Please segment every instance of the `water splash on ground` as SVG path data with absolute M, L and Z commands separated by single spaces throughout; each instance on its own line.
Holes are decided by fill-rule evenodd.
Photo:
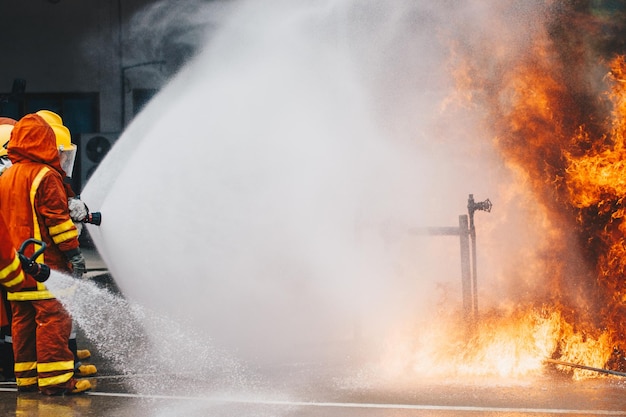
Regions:
M 202 380 L 203 389 L 210 387 L 224 389 L 250 387 L 254 379 L 251 373 L 227 353 L 218 351 L 205 335 L 195 333 L 180 322 L 175 322 L 154 311 L 127 300 L 122 296 L 87 279 L 79 280 L 53 270 L 46 285 L 57 297 L 69 312 L 75 322 L 103 358 L 107 361 L 106 365 L 122 375 L 146 377 L 139 380 L 128 378 L 135 392 L 152 393 L 167 387 L 175 391 L 181 380 L 186 378 L 185 393 L 191 393 L 189 381 L 195 379 Z M 159 377 L 151 383 L 150 375 Z

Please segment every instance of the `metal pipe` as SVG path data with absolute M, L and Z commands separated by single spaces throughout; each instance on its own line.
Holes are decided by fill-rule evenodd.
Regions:
M 468 215 L 459 215 L 459 230 L 464 232 L 460 234 L 460 245 L 461 267 L 462 290 L 464 317 L 471 324 L 473 324 L 475 317 L 473 313 L 472 302 L 472 287 L 471 280 L 472 276 L 471 269 L 468 227 Z
M 473 194 L 469 194 L 468 201 L 469 225 L 469 232 L 471 243 L 472 282 L 473 304 L 473 313 L 476 319 L 478 315 L 477 266 L 476 245 L 476 234 L 474 222 L 474 212 L 478 210 L 489 212 L 491 211 L 492 205 L 489 199 L 482 202 L 475 202 L 474 199 Z
M 598 368 L 584 365 L 567 362 L 551 359 L 546 359 L 544 362 L 556 365 L 571 367 L 602 373 L 619 376 L 626 377 L 626 373 L 611 370 L 602 368 Z
M 413 228 L 409 229 L 409 232 L 414 234 L 421 235 L 430 235 L 453 236 L 457 236 L 461 234 L 459 227 L 420 227 L 418 228 Z
M 459 215 L 459 227 L 424 227 L 410 228 L 409 232 L 416 235 L 459 236 L 460 240 L 461 272 L 463 307 L 464 317 L 470 325 L 474 324 L 478 317 L 477 275 L 476 246 L 476 233 L 474 223 L 474 212 L 478 210 L 490 212 L 492 205 L 489 199 L 482 202 L 475 202 L 472 194 L 470 194 L 468 200 L 468 215 Z

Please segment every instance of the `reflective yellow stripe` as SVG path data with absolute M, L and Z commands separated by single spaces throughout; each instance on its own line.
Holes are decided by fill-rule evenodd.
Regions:
M 74 370 L 74 360 L 69 361 L 62 361 L 45 363 L 41 363 L 37 364 L 37 369 L 39 373 L 46 372 L 54 372 L 59 371 Z
M 48 229 L 51 235 L 57 235 L 64 232 L 68 231 L 75 227 L 71 219 L 60 224 L 53 226 L 49 227 Z
M 36 377 L 22 378 L 16 377 L 16 383 L 18 387 L 28 386 L 35 385 L 37 384 L 38 378 Z
M 31 291 L 9 292 L 7 294 L 7 299 L 13 301 L 31 301 L 48 299 L 52 299 L 57 298 L 47 290 L 43 290 L 41 291 Z
M 30 200 L 33 218 L 33 237 L 38 240 L 42 240 L 41 237 L 41 232 L 39 226 L 37 214 L 35 210 L 35 198 L 37 190 L 45 174 L 49 171 L 49 167 L 43 167 L 37 175 L 34 180 L 31 186 L 30 195 Z M 44 263 L 44 256 L 43 252 L 36 260 L 39 263 Z
M 73 377 L 74 373 L 73 372 L 69 372 L 60 375 L 51 377 L 43 378 L 39 378 L 38 381 L 39 387 L 44 387 L 54 385 L 62 384 L 68 381 Z
M 20 265 L 20 261 L 17 255 L 15 253 L 14 256 L 13 260 L 11 264 L 0 270 L 0 280 L 4 279 L 11 275 L 13 273 L 18 269 Z
M 17 285 L 21 282 L 25 280 L 25 277 L 23 271 L 21 271 L 18 275 L 17 277 L 10 281 L 4 283 L 5 286 L 10 289 L 11 288 Z
M 77 229 L 74 229 L 58 235 L 52 236 L 53 242 L 57 245 L 61 243 L 78 237 L 78 233 Z
M 37 362 L 35 361 L 33 362 L 23 362 L 15 363 L 14 367 L 14 371 L 17 372 L 24 372 L 32 370 L 35 370 L 37 367 Z

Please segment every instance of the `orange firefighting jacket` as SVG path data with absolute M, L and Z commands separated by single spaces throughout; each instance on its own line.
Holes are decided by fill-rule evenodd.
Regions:
M 2 217 L 0 216 L 0 246 L 0 284 L 6 289 L 10 291 L 17 291 L 21 289 L 25 282 L 25 275 L 22 269 L 20 261 L 16 251 L 9 238 L 9 231 Z M 7 326 L 9 322 L 5 309 L 3 297 L 0 297 L 0 326 Z
M 67 188 L 64 184 L 65 173 L 61 167 L 54 131 L 39 115 L 29 114 L 20 119 L 13 129 L 7 150 L 12 164 L 0 177 L 0 211 L 9 229 L 12 243 L 15 248 L 27 239 L 33 238 L 43 241 L 47 246 L 46 250 L 37 258 L 36 262 L 48 264 L 50 268 L 66 273 L 71 271 L 65 252 L 79 248 L 78 232 L 70 217 L 67 204 L 68 196 Z M 18 292 L 9 292 L 8 299 L 19 301 L 55 298 L 46 288 L 43 283 L 39 283 L 30 276 L 26 275 L 24 288 Z M 35 249 L 30 245 L 23 254 L 30 258 Z
M 9 231 L 2 217 L 0 215 L 0 235 L 3 237 L 0 240 L 0 284 L 8 290 L 11 291 L 17 291 L 21 289 L 25 281 L 25 274 L 22 269 L 20 261 L 16 250 L 9 238 Z

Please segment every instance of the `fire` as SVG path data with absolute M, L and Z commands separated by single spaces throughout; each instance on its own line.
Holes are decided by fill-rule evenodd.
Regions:
M 624 135 L 626 131 L 626 62 L 623 56 L 617 56 L 610 64 L 610 71 L 607 78 L 611 87 L 609 95 L 613 107 L 608 132 L 597 138 L 592 138 L 582 125 L 572 141 L 575 149 L 583 148 L 583 144 L 590 144 L 582 153 L 566 152 L 566 179 L 568 199 L 577 212 L 577 222 L 597 254 L 596 265 L 602 326 L 607 329 L 619 355 L 626 341 L 626 329 L 623 324 L 626 289 L 624 282 L 624 274 L 626 270 L 626 248 L 624 240 L 626 225 L 623 220 L 625 215 L 623 202 L 626 195 L 626 152 L 624 141 Z M 622 361 L 611 364 L 622 371 L 626 365 Z
M 626 58 L 618 53 L 606 58 L 588 51 L 594 44 L 592 37 L 596 22 L 574 14 L 571 20 L 565 19 L 550 31 L 538 32 L 526 52 L 509 58 L 503 65 L 486 65 L 485 60 L 472 55 L 465 57 L 467 66 L 452 69 L 451 74 L 460 75 L 458 89 L 471 89 L 472 95 L 466 95 L 474 104 L 489 109 L 485 131 L 493 132 L 495 146 L 506 162 L 540 203 L 551 227 L 544 238 L 545 247 L 537 248 L 536 264 L 529 267 L 543 275 L 533 297 L 514 303 L 483 309 L 471 333 L 452 319 L 412 338 L 413 363 L 421 369 L 432 369 L 435 362 L 439 372 L 445 369 L 454 374 L 527 375 L 545 370 L 545 360 L 550 359 L 598 368 L 626 371 L 626 221 Z M 597 377 L 598 373 L 558 366 L 576 378 Z M 589 66 L 604 69 L 604 77 L 595 83 L 589 82 Z M 457 49 L 455 45 L 454 65 L 460 65 Z M 582 20 L 588 31 L 575 28 Z M 388 356 L 388 364 L 397 364 L 397 359 Z M 484 68 L 497 68 L 495 74 Z M 597 84 L 603 84 L 598 94 Z
M 578 62 L 559 59 L 558 45 L 545 35 L 537 40 L 531 52 L 516 62 L 498 85 L 488 85 L 492 99 L 487 104 L 493 111 L 497 147 L 506 160 L 515 165 L 547 212 L 554 229 L 547 237 L 553 254 L 545 253 L 546 286 L 550 295 L 543 299 L 537 298 L 531 306 L 495 320 L 488 315 L 481 317 L 476 339 L 486 332 L 492 335 L 492 341 L 470 340 L 474 351 L 481 351 L 497 345 L 505 335 L 517 332 L 518 349 L 535 345 L 543 337 L 543 357 L 601 368 L 607 367 L 622 371 L 626 370 L 622 350 L 626 345 L 624 317 L 626 259 L 624 198 L 626 194 L 626 148 L 624 142 L 626 127 L 626 62 L 623 56 L 614 57 L 606 66 L 605 91 L 597 97 L 584 88 Z M 575 377 L 589 376 L 587 371 L 575 371 Z M 544 329 L 540 338 L 535 328 Z
M 451 315 L 444 319 L 421 323 L 418 332 L 410 333 L 410 337 L 406 338 L 407 331 L 398 331 L 397 337 L 388 341 L 389 345 L 383 358 L 382 375 L 394 381 L 408 366 L 422 378 L 444 378 L 449 381 L 452 376 L 462 379 L 469 377 L 525 378 L 543 374 L 546 369 L 545 359 L 554 358 L 566 362 L 601 368 L 607 363 L 611 354 L 610 336 L 606 331 L 596 338 L 588 337 L 565 318 L 556 306 L 535 307 L 527 305 L 506 309 L 493 309 L 482 315 L 475 328 L 468 332 L 467 323 L 461 323 Z M 574 379 L 597 377 L 598 373 L 589 370 L 566 367 L 559 364 L 557 368 L 570 373 Z

